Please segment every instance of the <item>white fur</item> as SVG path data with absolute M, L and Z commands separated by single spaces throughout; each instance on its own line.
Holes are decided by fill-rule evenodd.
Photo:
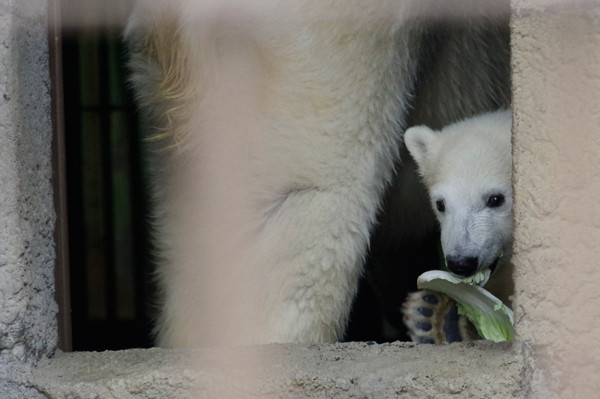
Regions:
M 440 11 L 440 2 L 416 1 L 309 0 L 260 2 L 192 0 L 167 1 L 149 0 L 137 4 L 127 30 L 132 56 L 133 81 L 149 124 L 159 139 L 153 146 L 155 221 L 160 263 L 159 276 L 164 302 L 158 324 L 158 344 L 165 346 L 191 346 L 240 343 L 333 341 L 342 337 L 361 271 L 370 231 L 385 185 L 389 180 L 400 143 L 408 95 L 412 90 L 420 21 L 430 10 Z M 444 1 L 445 8 L 463 16 L 497 12 L 495 1 Z
M 451 259 L 478 258 L 477 270 L 483 269 L 492 265 L 502 253 L 509 250 L 512 234 L 512 201 L 511 114 L 508 110 L 485 114 L 458 122 L 438 131 L 434 131 L 424 126 L 412 127 L 405 132 L 405 143 L 418 165 L 419 170 L 429 191 L 432 205 L 441 227 L 441 241 L 446 260 Z M 487 206 L 488 198 L 493 195 L 500 195 L 504 197 L 504 204 L 496 207 Z M 445 209 L 442 213 L 437 208 L 437 201 L 443 201 Z

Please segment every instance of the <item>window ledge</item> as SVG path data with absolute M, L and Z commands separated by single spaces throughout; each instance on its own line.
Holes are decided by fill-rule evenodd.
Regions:
M 113 352 L 99 352 L 57 353 L 54 358 L 45 360 L 31 373 L 29 385 L 49 398 L 136 398 L 221 397 L 224 392 L 243 397 L 336 397 L 419 398 L 502 397 L 525 398 L 528 384 L 525 343 L 497 344 L 485 342 L 439 346 L 398 343 L 376 345 L 359 342 L 321 345 L 269 345 L 255 347 L 187 350 L 141 349 Z

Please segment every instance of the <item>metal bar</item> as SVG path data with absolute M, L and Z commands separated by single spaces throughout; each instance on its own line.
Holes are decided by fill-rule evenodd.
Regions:
M 57 323 L 58 327 L 59 348 L 64 351 L 72 351 L 72 336 L 69 267 L 69 247 L 68 226 L 66 158 L 64 120 L 64 104 L 62 70 L 62 52 L 61 13 L 59 0 L 50 0 L 48 4 L 49 42 L 49 60 L 50 74 L 52 81 L 51 87 L 52 105 L 51 113 L 53 126 L 53 138 L 52 142 L 53 160 L 53 186 L 55 207 L 57 216 L 54 237 L 56 248 L 55 275 L 55 299 L 58 305 Z

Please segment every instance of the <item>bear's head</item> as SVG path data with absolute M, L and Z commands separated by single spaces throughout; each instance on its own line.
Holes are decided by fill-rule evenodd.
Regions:
M 511 246 L 513 224 L 512 211 L 512 198 L 511 113 L 506 110 L 481 115 L 452 124 L 437 132 L 425 126 L 412 127 L 406 131 L 404 138 L 405 144 L 418 166 L 419 172 L 429 192 L 432 206 L 440 225 L 442 247 L 447 267 L 451 272 L 463 276 L 469 276 L 480 269 L 494 268 L 505 250 Z

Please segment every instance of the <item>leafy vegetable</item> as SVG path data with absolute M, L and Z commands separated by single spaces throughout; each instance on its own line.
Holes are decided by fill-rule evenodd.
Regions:
M 471 276 L 469 277 L 460 278 L 460 281 L 467 284 L 472 285 L 484 286 L 487 282 L 488 281 L 491 274 L 491 270 L 489 268 L 487 269 L 478 271 Z
M 447 295 L 457 302 L 459 314 L 463 315 L 468 318 L 475 327 L 482 338 L 497 342 L 514 340 L 514 331 L 513 327 L 514 321 L 512 310 L 502 303 L 502 301 L 477 284 L 485 283 L 489 277 L 489 270 L 475 275 L 467 279 L 462 279 L 448 272 L 436 270 L 424 273 L 418 278 L 417 283 L 418 288 L 442 293 Z

